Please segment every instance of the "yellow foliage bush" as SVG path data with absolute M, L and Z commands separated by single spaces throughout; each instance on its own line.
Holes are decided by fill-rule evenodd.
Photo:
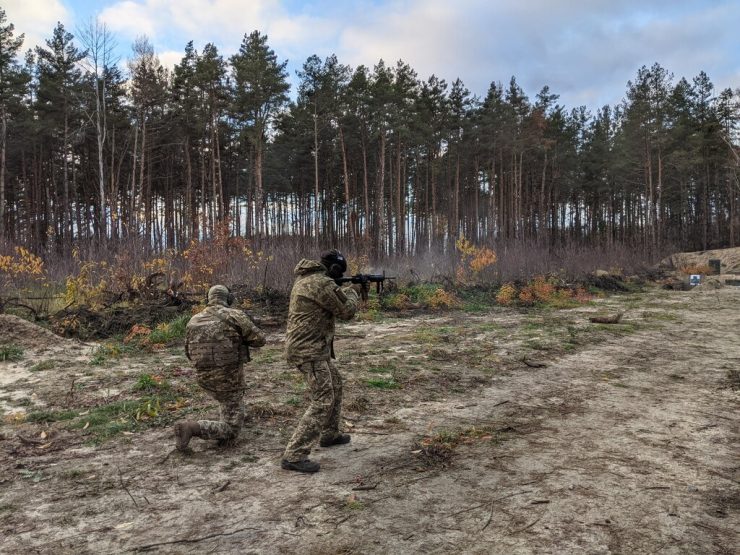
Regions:
M 477 281 L 478 275 L 484 270 L 494 265 L 497 260 L 497 255 L 492 249 L 485 247 L 477 247 L 462 235 L 455 243 L 456 249 L 461 253 L 461 258 L 455 272 L 456 282 L 463 284 L 468 284 Z
M 573 299 L 582 304 L 588 303 L 592 300 L 594 296 L 586 291 L 586 289 L 582 287 L 578 287 L 575 292 Z
M 239 264 L 250 271 L 262 270 L 272 258 L 262 251 L 255 250 L 246 238 L 239 236 L 231 237 L 229 222 L 226 221 L 218 225 L 213 239 L 206 242 L 192 241 L 183 253 L 183 257 L 188 261 L 188 268 L 183 277 L 183 283 L 187 288 L 197 291 L 205 291 L 212 285 L 220 281 L 234 264 Z
M 107 264 L 103 262 L 86 262 L 81 264 L 77 276 L 69 276 L 66 280 L 66 285 L 64 295 L 65 302 L 69 305 L 76 305 L 87 304 L 94 308 L 101 306 L 106 289 L 108 284 L 103 275 L 107 268 Z M 73 250 L 73 255 L 79 263 L 79 255 Z
M 386 299 L 385 304 L 388 308 L 399 310 L 404 310 L 414 306 L 409 296 L 402 293 L 397 293 L 399 294 L 392 295 Z
M 679 268 L 679 272 L 684 275 L 701 274 L 712 274 L 713 272 L 712 268 L 706 264 L 699 264 L 697 263 L 683 266 Z
M 519 302 L 523 304 L 528 306 L 534 304 L 536 300 L 536 296 L 533 289 L 529 286 L 526 286 L 519 292 L 518 297 Z
M 549 301 L 552 297 L 556 290 L 555 286 L 551 283 L 543 276 L 537 276 L 531 285 L 535 296 L 538 301 L 545 302 Z
M 499 290 L 496 296 L 496 300 L 499 304 L 507 306 L 511 305 L 515 301 L 517 297 L 518 293 L 516 286 L 512 283 L 505 283 Z
M 538 303 L 559 308 L 566 308 L 575 304 L 585 304 L 594 298 L 582 286 L 574 290 L 566 287 L 559 288 L 544 276 L 538 276 L 519 290 L 513 283 L 506 283 L 499 290 L 496 296 L 496 301 L 502 305 L 509 306 L 516 303 L 526 306 L 531 306 Z
M 446 291 L 439 287 L 429 298 L 429 306 L 434 309 L 445 308 L 454 308 L 459 307 L 461 303 L 454 293 Z
M 556 287 L 543 276 L 538 276 L 520 291 L 519 295 L 519 299 L 522 304 L 531 305 L 537 302 L 546 304 L 552 301 L 556 292 Z
M 41 284 L 46 282 L 46 274 L 43 260 L 23 247 L 15 247 L 15 253 L 12 255 L 0 255 L 0 284 L 4 288 L 17 288 L 32 284 Z

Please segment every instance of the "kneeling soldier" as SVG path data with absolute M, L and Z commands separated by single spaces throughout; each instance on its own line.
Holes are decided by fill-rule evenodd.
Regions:
M 186 421 L 175 424 L 176 449 L 185 450 L 191 438 L 215 439 L 222 443 L 228 443 L 237 437 L 244 423 L 244 411 L 243 400 L 244 386 L 243 363 L 249 361 L 248 346 L 259 347 L 265 344 L 265 335 L 247 316 L 243 311 L 229 307 L 233 302 L 233 296 L 224 285 L 215 285 L 208 291 L 208 306 L 201 312 L 192 317 L 186 328 L 186 355 L 196 368 L 198 384 L 210 394 L 220 404 L 220 421 Z

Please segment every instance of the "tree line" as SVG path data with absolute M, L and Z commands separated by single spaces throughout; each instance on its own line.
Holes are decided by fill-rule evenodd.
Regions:
M 191 241 L 212 238 L 221 225 L 262 245 L 275 238 L 300 237 L 323 244 L 346 245 L 372 255 L 412 254 L 451 247 L 460 235 L 476 243 L 527 240 L 544 246 L 571 243 L 606 247 L 617 243 L 657 252 L 667 244 L 693 250 L 737 245 L 740 235 L 738 214 L 740 154 L 737 131 L 740 118 L 740 89 L 716 92 L 707 74 L 677 80 L 659 64 L 638 69 L 621 103 L 590 112 L 584 107 L 566 109 L 546 86 L 530 99 L 513 76 L 506 85 L 493 81 L 483 99 L 472 94 L 458 78 L 450 84 L 434 75 L 424 80 L 406 62 L 349 68 L 333 56 L 309 56 L 298 73 L 297 91 L 291 99 L 286 61 L 281 61 L 258 30 L 245 35 L 238 51 L 227 58 L 211 43 L 198 52 L 190 41 L 174 71 L 163 67 L 147 38 L 138 38 L 125 65 L 115 59 L 116 41 L 104 24 L 94 20 L 74 37 L 60 22 L 44 45 L 21 56 L 23 40 L 0 8 L 0 242 L 66 252 L 79 241 L 110 246 L 136 237 L 153 250 L 185 248 Z

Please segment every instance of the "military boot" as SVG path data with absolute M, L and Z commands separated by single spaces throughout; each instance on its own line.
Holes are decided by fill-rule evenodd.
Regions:
M 174 433 L 176 440 L 176 446 L 178 450 L 183 451 L 187 449 L 189 442 L 192 437 L 202 437 L 202 432 L 199 423 L 192 421 L 186 421 L 184 422 L 178 422 L 174 427 Z
M 351 436 L 347 434 L 340 434 L 332 439 L 324 439 L 320 440 L 320 447 L 329 447 L 337 445 L 341 445 L 349 443 L 351 440 Z
M 283 459 L 280 466 L 284 469 L 307 473 L 313 473 L 319 471 L 320 467 L 319 463 L 305 459 L 301 461 L 295 462 L 291 462 L 287 460 Z

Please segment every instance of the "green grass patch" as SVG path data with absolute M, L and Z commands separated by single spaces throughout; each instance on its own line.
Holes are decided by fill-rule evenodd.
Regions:
M 429 326 L 425 326 L 415 329 L 411 335 L 411 337 L 415 342 L 424 343 L 437 343 L 440 341 L 449 340 L 451 336 L 460 336 L 467 335 L 467 330 L 464 328 L 456 328 L 448 326 L 433 327 Z
M 53 422 L 71 420 L 77 417 L 79 413 L 77 411 L 69 410 L 63 410 L 61 411 L 37 411 L 31 412 L 26 415 L 26 421 L 38 423 L 49 423 Z
M 19 474 L 23 479 L 28 480 L 34 483 L 38 483 L 46 479 L 41 471 L 35 471 L 27 469 L 23 469 L 19 471 Z
M 365 507 L 364 503 L 360 500 L 354 497 L 352 497 L 347 503 L 347 508 L 350 510 L 361 510 L 365 508 Z
M 486 322 L 477 326 L 477 330 L 480 331 L 485 332 L 498 331 L 502 328 L 499 324 Z
M 169 385 L 165 380 L 158 376 L 153 376 L 147 373 L 143 373 L 139 375 L 133 387 L 133 390 L 149 392 L 165 390 L 169 389 Z
M 481 301 L 473 300 L 475 301 L 463 301 L 462 311 L 469 313 L 484 313 L 488 311 L 492 306 L 490 303 Z
M 111 359 L 115 359 L 136 354 L 140 352 L 139 346 L 131 344 L 127 345 L 120 341 L 108 341 L 97 346 L 92 352 L 89 364 L 95 366 L 103 365 Z
M 443 285 L 432 283 L 424 283 L 407 286 L 398 290 L 398 294 L 405 294 L 409 298 L 411 302 L 425 306 L 428 306 L 430 300 L 434 295 L 438 289 L 443 288 Z
M 184 339 L 186 332 L 186 326 L 192 316 L 189 314 L 183 314 L 168 322 L 159 324 L 148 336 L 149 341 L 154 344 L 167 344 L 179 340 Z
M 564 297 L 554 297 L 548 301 L 547 300 L 546 306 L 556 309 L 563 310 L 571 309 L 579 307 L 586 306 L 593 303 L 590 302 L 592 301 L 582 302 L 572 298 Z
M 368 368 L 367 372 L 378 374 L 384 374 L 388 373 L 392 374 L 396 369 L 396 367 L 392 365 L 386 365 L 384 366 L 377 366 Z
M 458 294 L 462 301 L 462 311 L 469 313 L 481 313 L 489 311 L 496 303 L 492 290 L 474 288 L 472 289 L 463 289 L 458 292 Z
M 378 378 L 376 379 L 370 379 L 366 382 L 368 386 L 379 389 L 391 390 L 400 388 L 400 384 L 393 379 Z
M 93 408 L 86 414 L 80 414 L 70 423 L 69 428 L 80 430 L 88 436 L 90 444 L 99 444 L 118 435 L 123 432 L 133 432 L 152 427 L 165 426 L 170 424 L 179 417 L 176 410 L 172 410 L 176 405 L 177 399 L 168 393 L 144 396 L 138 399 L 118 401 Z
M 85 471 L 75 468 L 76 469 L 71 469 L 63 471 L 59 474 L 59 477 L 66 480 L 76 480 L 85 475 Z
M 523 344 L 530 349 L 540 351 L 547 351 L 551 349 L 551 346 L 541 341 L 537 340 L 528 340 Z
M 263 347 L 258 351 L 254 352 L 252 356 L 252 361 L 257 364 L 269 364 L 280 361 L 282 350 L 276 349 L 267 349 Z
M 680 320 L 680 317 L 674 313 L 668 312 L 643 312 L 642 318 L 646 320 L 654 320 L 663 321 L 676 322 Z
M 32 366 L 29 370 L 32 372 L 36 372 L 48 370 L 52 369 L 56 366 L 56 362 L 51 360 L 46 360 L 48 361 L 43 361 L 36 364 Z
M 24 352 L 22 348 L 14 344 L 2 344 L 0 347 L 0 362 L 9 361 L 17 361 L 23 359 Z
M 595 324 L 594 329 L 608 332 L 615 335 L 628 335 L 637 332 L 637 325 L 630 323 L 626 323 L 624 324 Z

